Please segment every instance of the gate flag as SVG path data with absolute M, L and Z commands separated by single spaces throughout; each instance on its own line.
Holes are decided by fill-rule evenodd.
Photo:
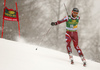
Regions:
M 18 12 L 17 11 L 12 9 L 8 9 L 6 6 L 4 9 L 3 19 L 5 20 L 12 21 L 18 21 L 19 20 L 18 17 Z
M 2 30 L 1 38 L 3 38 L 4 26 L 4 20 L 11 21 L 17 21 L 18 22 L 18 26 L 19 36 L 20 38 L 20 25 L 19 20 L 18 11 L 17 2 L 15 2 L 16 8 L 16 10 L 10 9 L 9 10 L 6 6 L 6 0 L 4 0 L 4 8 L 3 17 Z

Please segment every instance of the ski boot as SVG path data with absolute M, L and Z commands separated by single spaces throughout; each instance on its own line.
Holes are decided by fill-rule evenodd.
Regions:
M 80 56 L 83 63 L 83 66 L 86 66 L 86 60 L 84 56 Z
M 69 53 L 69 59 L 71 60 L 71 64 L 74 64 L 73 57 L 72 53 Z

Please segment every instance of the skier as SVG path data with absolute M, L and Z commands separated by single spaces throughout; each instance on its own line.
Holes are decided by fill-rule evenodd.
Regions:
M 72 39 L 74 46 L 78 53 L 81 58 L 81 59 L 83 62 L 84 67 L 86 64 L 86 60 L 83 54 L 81 49 L 79 48 L 78 43 L 78 38 L 77 27 L 80 17 L 78 15 L 79 11 L 78 8 L 73 8 L 72 13 L 71 15 L 66 16 L 61 20 L 56 21 L 58 22 L 51 22 L 51 25 L 54 26 L 60 24 L 64 22 L 66 22 L 66 35 L 65 33 L 66 41 L 67 45 L 66 46 L 69 56 L 70 60 L 71 60 L 71 64 L 73 64 L 74 63 L 73 58 L 71 46 L 70 45 Z

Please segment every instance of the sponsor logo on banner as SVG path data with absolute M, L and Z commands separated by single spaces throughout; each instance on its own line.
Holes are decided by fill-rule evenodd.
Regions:
M 8 9 L 6 6 L 5 8 L 4 14 L 4 18 L 5 20 L 14 21 L 18 21 L 17 15 L 19 14 L 14 10 L 12 9 Z

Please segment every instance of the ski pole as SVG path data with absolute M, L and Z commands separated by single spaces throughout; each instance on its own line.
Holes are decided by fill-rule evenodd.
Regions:
M 51 26 L 46 33 L 47 34 L 44 34 L 42 39 L 39 44 L 39 46 L 40 46 L 42 42 L 44 37 L 48 34 L 51 29 Z M 37 46 L 36 51 L 38 48 Z
M 65 11 L 66 9 L 66 14 L 68 15 L 67 7 L 66 6 L 64 2 Z

